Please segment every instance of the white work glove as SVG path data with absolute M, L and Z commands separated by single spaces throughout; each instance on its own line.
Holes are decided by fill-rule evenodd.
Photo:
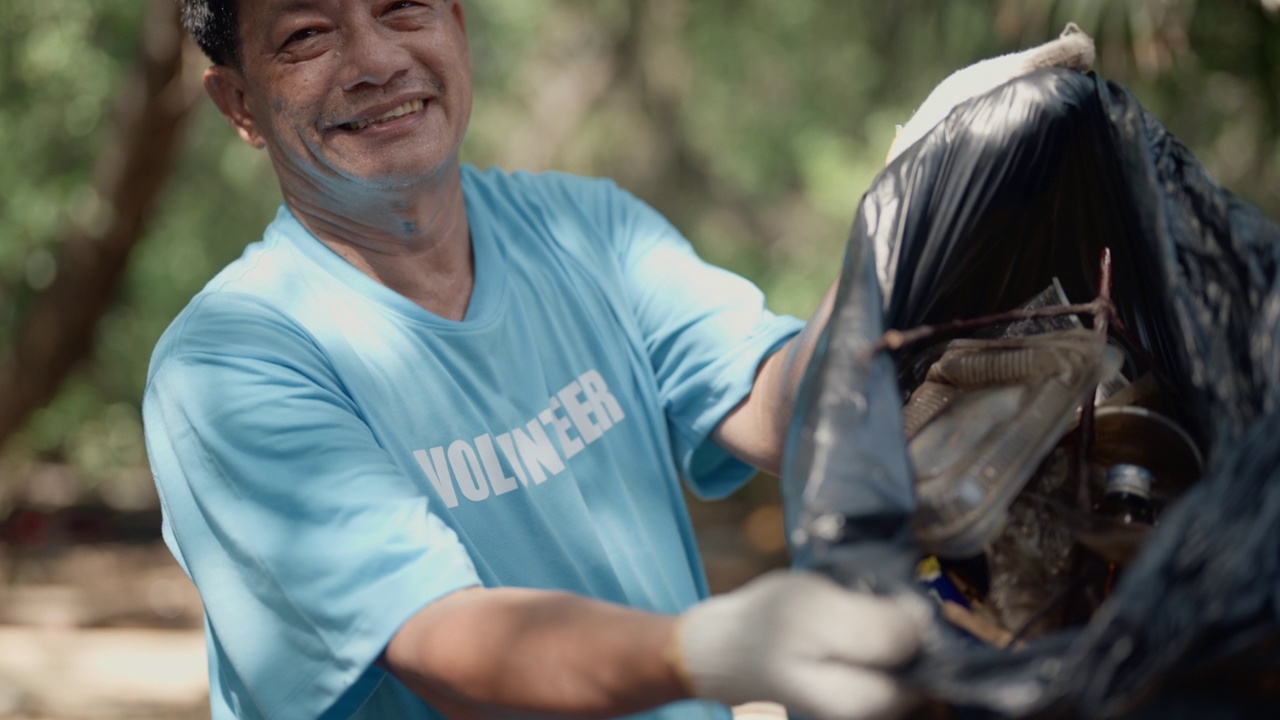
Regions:
M 678 620 L 674 663 L 695 696 L 730 704 L 758 701 L 780 702 L 789 712 L 818 720 L 868 720 L 898 717 L 913 705 L 916 698 L 887 672 L 910 659 L 917 652 L 929 611 L 918 597 L 887 598 L 851 591 L 822 576 L 806 572 L 773 571 L 732 592 L 712 598 L 693 607 Z
M 1095 58 L 1095 48 L 1093 40 L 1073 23 L 1068 23 L 1059 38 L 1029 49 L 980 61 L 954 72 L 936 86 L 905 126 L 901 127 L 890 149 L 886 163 L 892 162 L 897 156 L 923 137 L 949 114 L 954 107 L 967 100 L 990 91 L 1006 82 L 1040 69 L 1055 67 L 1085 71 L 1091 66 Z

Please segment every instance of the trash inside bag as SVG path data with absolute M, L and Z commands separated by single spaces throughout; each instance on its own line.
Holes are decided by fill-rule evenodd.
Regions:
M 1119 85 L 1072 71 L 1046 69 L 962 104 L 883 171 L 862 200 L 851 233 L 835 308 L 800 389 L 783 468 L 784 503 L 792 562 L 873 592 L 923 592 L 940 601 L 937 628 L 917 662 L 902 671 L 923 693 L 968 717 L 1272 717 L 1280 688 L 1280 227 L 1215 183 L 1185 149 Z M 884 334 L 1024 308 L 1082 303 L 1109 297 L 1111 316 L 1078 312 L 969 330 L 929 333 L 902 347 L 881 344 Z M 1109 282 L 1102 281 L 1103 250 L 1109 251 Z

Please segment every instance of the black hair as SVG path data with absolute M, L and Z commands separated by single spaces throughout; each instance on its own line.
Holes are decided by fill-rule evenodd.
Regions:
M 179 0 L 181 7 L 181 17 L 183 26 L 187 33 L 200 47 L 215 65 L 239 65 L 241 48 L 237 28 L 237 0 Z

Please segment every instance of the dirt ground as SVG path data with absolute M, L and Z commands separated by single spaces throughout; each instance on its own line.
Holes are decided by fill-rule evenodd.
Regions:
M 115 629 L 23 627 L 0 627 L 0 717 L 9 720 L 194 720 L 209 718 L 203 634 L 198 630 Z
M 75 546 L 58 551 L 25 551 L 3 547 L 0 595 L 0 718 L 7 720 L 200 720 L 209 718 L 207 674 L 198 595 L 163 546 L 159 542 L 140 545 L 105 545 Z

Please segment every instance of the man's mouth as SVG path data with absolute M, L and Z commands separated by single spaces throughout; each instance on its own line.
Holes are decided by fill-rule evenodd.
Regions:
M 400 117 L 421 111 L 426 106 L 422 98 L 408 101 L 386 113 L 377 117 L 359 120 L 339 125 L 341 129 L 352 131 L 359 131 L 370 126 L 388 122 Z

